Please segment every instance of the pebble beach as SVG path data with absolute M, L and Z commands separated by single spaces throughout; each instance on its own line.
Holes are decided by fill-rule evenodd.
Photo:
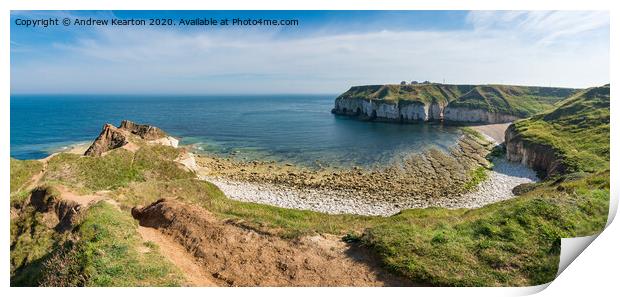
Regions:
M 214 176 L 206 174 L 200 174 L 201 179 L 211 182 L 220 188 L 229 198 L 241 201 L 265 204 L 287 208 L 308 210 L 332 214 L 351 214 L 377 216 L 389 216 L 397 213 L 404 209 L 434 207 L 457 208 L 477 208 L 488 204 L 513 198 L 512 188 L 520 184 L 538 181 L 535 172 L 523 165 L 509 162 L 503 158 L 495 158 L 493 162 L 492 169 L 487 171 L 487 178 L 470 191 L 465 193 L 445 195 L 433 198 L 409 196 L 401 198 L 379 199 L 365 197 L 364 193 L 351 189 L 332 189 L 324 187 L 295 187 L 282 184 L 253 181 L 236 180 L 220 176 Z M 491 140 L 499 140 L 496 135 L 501 135 L 501 131 L 494 131 L 493 138 L 485 133 L 491 130 L 505 130 L 508 125 L 495 125 L 490 127 L 474 128 Z

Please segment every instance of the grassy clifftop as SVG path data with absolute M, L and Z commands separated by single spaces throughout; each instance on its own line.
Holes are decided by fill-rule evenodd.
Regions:
M 557 102 L 565 98 L 574 92 L 574 89 L 561 88 L 539 87 L 514 86 L 498 85 L 482 85 L 474 88 L 467 93 L 450 103 L 450 107 L 458 107 L 474 109 L 479 109 L 508 114 L 523 117 L 529 116 L 550 108 Z
M 558 104 L 557 108 L 549 112 L 537 115 L 529 119 L 516 122 L 514 128 L 520 137 L 527 141 L 551 146 L 563 161 L 569 171 L 578 171 L 593 172 L 609 169 L 610 149 L 610 85 L 605 85 L 580 91 Z
M 354 215 L 334 215 L 231 200 L 212 184 L 181 173 L 171 174 L 172 167 L 160 164 L 170 164 L 176 156 L 171 148 L 143 148 L 150 153 L 116 151 L 99 158 L 78 158 L 63 154 L 53 157 L 44 180 L 48 184 L 75 185 L 80 192 L 89 193 L 100 190 L 109 190 L 109 196 L 120 204 L 122 211 L 103 202 L 90 209 L 76 231 L 80 239 L 71 249 L 64 250 L 54 232 L 41 223 L 33 223 L 40 214 L 24 215 L 12 219 L 11 256 L 16 268 L 12 273 L 12 283 L 23 285 L 173 285 L 181 283 L 172 266 L 156 261 L 157 250 L 151 247 L 153 255 L 136 253 L 141 247 L 135 236 L 135 222 L 131 221 L 128 209 L 136 205 L 146 205 L 163 197 L 172 197 L 205 209 L 222 219 L 232 219 L 256 230 L 261 230 L 286 238 L 296 238 L 307 234 L 328 233 L 345 236 L 345 240 L 360 242 L 375 252 L 387 268 L 416 282 L 430 285 L 455 286 L 535 285 L 551 281 L 555 276 L 559 259 L 561 237 L 585 236 L 601 230 L 606 222 L 609 197 L 609 171 L 568 179 L 549 181 L 516 198 L 476 209 L 447 209 L 435 208 L 407 210 L 393 217 L 370 217 Z M 117 166 L 121 154 L 132 154 L 155 166 Z M 50 275 L 64 275 L 62 279 L 47 282 Z M 42 274 L 30 279 L 40 267 L 47 267 Z M 64 259 L 81 259 L 75 262 L 56 261 Z M 99 256 L 90 256 L 93 251 L 104 254 Z M 129 277 L 138 273 L 140 278 Z M 22 233 L 19 230 L 36 230 Z
M 438 84 L 419 84 L 415 85 L 382 85 L 354 86 L 336 99 L 347 99 L 380 100 L 393 103 L 399 103 L 415 102 L 430 103 L 437 102 L 447 104 L 452 107 L 479 109 L 508 114 L 522 117 L 526 117 L 550 108 L 557 102 L 574 93 L 576 89 L 564 88 L 520 86 L 500 85 L 460 85 Z
M 473 89 L 476 86 L 470 85 L 455 85 L 433 84 L 420 84 L 416 85 L 379 85 L 357 86 L 352 87 L 346 92 L 340 95 L 338 98 L 346 99 L 364 99 L 381 100 L 394 102 L 407 101 L 416 101 L 425 103 L 438 102 L 446 103 L 452 101 Z
M 564 175 L 536 184 L 527 184 L 515 198 L 474 209 L 455 209 L 433 208 L 405 210 L 391 217 L 379 217 L 352 215 L 333 215 L 304 210 L 289 209 L 229 199 L 214 185 L 179 167 L 175 161 L 181 153 L 180 149 L 161 146 L 144 146 L 135 151 L 116 149 L 100 157 L 84 157 L 63 153 L 50 158 L 40 181 L 51 188 L 63 186 L 77 193 L 103 195 L 119 204 L 117 208 L 105 201 L 98 202 L 86 210 L 72 232 L 58 233 L 49 222 L 50 212 L 42 213 L 27 203 L 28 191 L 23 189 L 41 169 L 41 162 L 11 160 L 11 284 L 16 285 L 67 285 L 112 286 L 148 285 L 161 286 L 183 284 L 183 278 L 171 263 L 162 260 L 157 246 L 141 240 L 128 210 L 133 206 L 146 205 L 163 197 L 171 197 L 206 210 L 219 219 L 237 223 L 245 228 L 288 239 L 294 239 L 308 234 L 325 233 L 339 235 L 349 242 L 358 242 L 376 254 L 384 266 L 416 283 L 443 286 L 517 286 L 542 284 L 551 281 L 556 275 L 559 259 L 561 238 L 591 235 L 602 230 L 607 220 L 609 201 L 609 85 L 581 91 L 563 101 L 555 110 L 514 124 L 527 140 L 551 144 L 584 174 Z M 50 189 L 49 195 L 63 195 Z

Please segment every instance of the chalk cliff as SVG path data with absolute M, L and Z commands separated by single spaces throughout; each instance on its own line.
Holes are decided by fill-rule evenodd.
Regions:
M 506 131 L 505 136 L 506 151 L 508 160 L 518 162 L 540 171 L 547 176 L 560 175 L 565 173 L 580 172 L 597 172 L 609 169 L 610 147 L 609 139 L 610 135 L 610 85 L 581 90 L 559 103 L 557 108 L 511 124 Z
M 548 144 L 540 143 L 522 138 L 522 136 L 516 129 L 514 124 L 508 127 L 505 135 L 506 157 L 509 161 L 518 162 L 542 173 L 542 175 L 549 176 L 565 173 L 566 167 L 562 158 L 554 147 Z
M 510 122 L 530 115 L 550 107 L 554 103 L 573 93 L 575 89 L 531 87 L 491 85 L 476 86 L 472 85 L 420 84 L 416 85 L 384 85 L 356 86 L 336 98 L 333 113 L 342 115 L 353 116 L 366 120 L 396 121 L 400 122 L 437 121 L 495 123 Z

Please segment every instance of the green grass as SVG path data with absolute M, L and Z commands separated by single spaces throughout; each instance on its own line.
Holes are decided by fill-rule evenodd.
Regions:
M 559 88 L 535 87 L 496 85 L 481 85 L 474 88 L 454 101 L 450 103 L 450 107 L 458 107 L 474 109 L 479 109 L 522 117 L 530 116 L 552 108 L 555 104 L 573 93 L 575 89 Z
M 42 170 L 42 163 L 38 161 L 34 160 L 19 160 L 11 158 L 10 161 L 10 192 L 12 193 L 25 186 L 31 179 L 34 175 Z
M 610 104 L 609 85 L 601 87 L 593 88 L 581 91 L 561 102 L 556 109 L 550 112 L 538 115 L 528 119 L 516 122 L 514 128 L 521 138 L 528 142 L 551 146 L 556 153 L 562 158 L 569 172 L 583 171 L 588 172 L 595 172 L 608 169 L 610 154 Z
M 183 170 L 173 161 L 179 154 L 178 150 L 170 147 L 160 145 L 144 146 L 134 153 L 123 149 L 114 150 L 101 157 L 85 157 L 68 153 L 62 153 L 50 159 L 44 181 L 51 182 L 58 182 L 75 187 L 84 189 L 89 191 L 110 190 L 125 186 L 132 182 L 151 180 L 168 180 L 195 177 L 195 174 Z
M 144 254 L 136 252 L 141 243 L 136 234 L 136 224 L 126 211 L 134 205 L 146 205 L 159 199 L 173 197 L 203 207 L 222 219 L 232 219 L 240 224 L 286 238 L 294 238 L 305 234 L 326 233 L 341 235 L 346 241 L 358 241 L 377 253 L 384 266 L 420 284 L 448 286 L 536 285 L 552 281 L 557 271 L 561 238 L 590 235 L 602 230 L 607 219 L 609 200 L 609 90 L 604 88 L 584 91 L 565 100 L 553 111 L 516 124 L 525 139 L 532 142 L 550 144 L 582 173 L 558 176 L 532 187 L 516 198 L 475 209 L 449 209 L 435 208 L 406 210 L 392 217 L 374 217 L 351 215 L 331 215 L 309 211 L 288 209 L 228 199 L 215 185 L 195 179 L 195 175 L 179 169 L 173 161 L 178 155 L 178 150 L 161 146 L 145 147 L 134 153 L 118 149 L 101 158 L 83 158 L 62 153 L 50 160 L 46 182 L 66 184 L 86 191 L 110 189 L 125 211 L 120 211 L 102 202 L 91 208 L 74 232 L 80 239 L 73 244 L 59 249 L 54 235 L 45 231 L 36 215 L 21 222 L 12 222 L 11 238 L 18 238 L 19 245 L 12 239 L 11 262 L 22 263 L 19 275 L 37 277 L 33 271 L 44 271 L 51 266 L 44 263 L 67 263 L 54 271 L 60 277 L 48 279 L 50 283 L 102 286 L 150 285 L 174 285 L 179 283 L 179 277 L 154 251 Z M 474 187 L 485 178 L 487 171 L 481 167 L 472 171 L 469 187 Z M 43 252 L 50 249 L 65 251 L 51 257 Z M 503 151 L 497 150 L 492 154 L 500 158 Z M 25 230 L 39 230 L 25 235 Z
M 157 249 L 151 248 L 145 253 L 140 252 L 139 248 L 144 245 L 136 230 L 137 224 L 129 214 L 121 212 L 108 203 L 100 202 L 90 208 L 83 221 L 76 230 L 80 238 L 74 248 L 76 251 L 74 256 L 79 259 L 79 268 L 75 271 L 80 271 L 86 276 L 84 285 L 89 286 L 177 286 L 182 282 L 182 278 L 176 268 L 159 254 Z
M 46 227 L 44 215 L 36 212 L 30 206 L 22 215 L 19 219 L 12 219 L 10 225 L 10 247 L 11 251 L 10 256 L 11 286 L 27 286 L 36 285 L 38 280 L 41 276 L 42 262 L 49 256 L 49 252 L 55 248 L 57 243 L 63 237 L 47 226 Z
M 346 98 L 367 100 L 367 99 L 388 101 L 400 104 L 408 104 L 416 102 L 428 103 L 435 102 L 447 103 L 454 100 L 474 87 L 470 85 L 454 85 L 432 84 L 421 84 L 417 85 L 381 85 L 359 86 L 352 87 L 337 98 Z
M 387 267 L 418 282 L 434 285 L 467 285 L 471 286 L 492 285 L 534 285 L 551 281 L 556 273 L 559 257 L 559 239 L 563 237 L 590 235 L 601 230 L 606 222 L 609 197 L 609 180 L 608 171 L 600 174 L 554 184 L 550 181 L 521 197 L 472 210 L 461 209 L 453 210 L 437 208 L 408 210 L 389 218 L 348 215 L 330 215 L 308 211 L 287 209 L 252 203 L 240 202 L 228 199 L 213 185 L 203 181 L 189 179 L 155 183 L 149 182 L 133 184 L 116 192 L 122 202 L 128 205 L 138 204 L 145 205 L 162 197 L 174 197 L 203 207 L 222 218 L 236 219 L 247 226 L 288 238 L 315 233 L 330 233 L 352 238 L 362 238 L 362 242 L 378 253 Z M 560 185 L 563 191 L 557 190 Z
M 127 206 L 142 205 L 147 205 L 154 202 L 163 197 L 177 198 L 183 201 L 199 205 L 224 219 L 232 219 L 241 220 L 243 224 L 253 228 L 266 230 L 286 238 L 290 238 L 306 234 L 321 233 L 343 234 L 350 231 L 360 233 L 371 222 L 375 221 L 378 217 L 371 217 L 352 215 L 331 215 L 310 211 L 286 209 L 262 204 L 235 201 L 228 198 L 214 185 L 208 182 L 194 179 L 178 179 L 180 180 L 134 183 L 126 187 L 119 189 L 113 193 L 118 201 Z
M 137 231 L 137 224 L 129 214 L 118 210 L 111 204 L 101 201 L 87 210 L 80 225 L 71 233 L 56 233 L 42 222 L 43 213 L 31 212 L 31 216 L 23 216 L 19 219 L 12 220 L 11 273 L 11 285 L 16 286 L 30 286 L 42 284 L 49 286 L 179 286 L 185 281 L 179 271 L 159 254 L 158 247 L 151 243 L 142 241 Z
M 287 238 L 316 233 L 328 233 L 340 235 L 349 239 L 359 240 L 377 253 L 386 267 L 417 282 L 432 285 L 533 285 L 551 281 L 556 273 L 559 256 L 558 244 L 561 237 L 588 235 L 602 230 L 606 220 L 609 197 L 609 172 L 604 172 L 596 175 L 589 174 L 556 182 L 551 180 L 520 197 L 472 210 L 459 209 L 453 210 L 436 208 L 408 210 L 389 218 L 348 215 L 331 215 L 309 211 L 295 210 L 230 200 L 215 186 L 207 182 L 189 178 L 173 178 L 162 180 L 133 181 L 122 187 L 118 187 L 112 194 L 127 209 L 134 205 L 145 205 L 163 197 L 174 197 L 203 207 L 221 218 L 232 219 L 246 226 Z M 157 285 L 171 285 L 176 283 L 168 275 L 173 272 L 164 267 L 144 267 L 140 265 L 156 265 L 159 261 L 137 253 L 134 248 L 139 244 L 135 232 L 135 223 L 126 211 L 120 212 L 104 202 L 92 208 L 76 232 L 81 239 L 64 259 L 80 259 L 77 263 L 65 265 L 70 271 L 59 275 L 87 275 L 84 279 L 74 277 L 69 280 L 79 280 L 85 285 L 150 285 L 157 279 Z M 115 171 L 103 170 L 111 175 Z
M 474 189 L 482 182 L 488 178 L 488 169 L 484 167 L 480 166 L 470 172 L 468 182 L 463 185 L 464 189 L 469 191 Z
M 609 200 L 609 177 L 607 172 L 574 182 L 563 183 L 564 191 L 558 191 L 555 186 L 547 185 L 518 198 L 472 210 L 423 209 L 405 211 L 398 215 L 387 219 L 382 223 L 369 229 L 363 240 L 379 253 L 388 267 L 412 279 L 433 285 L 454 286 L 534 285 L 551 281 L 555 276 L 559 259 L 560 238 L 590 235 L 601 230 L 605 225 Z

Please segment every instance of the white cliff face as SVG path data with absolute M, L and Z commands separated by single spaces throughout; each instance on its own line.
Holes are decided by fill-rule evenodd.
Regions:
M 439 105 L 434 109 L 432 109 L 430 104 L 416 103 L 407 104 L 399 107 L 398 105 L 390 102 L 386 102 L 358 99 L 337 99 L 333 112 L 339 114 L 355 116 L 371 119 L 378 119 L 398 121 L 427 121 L 435 119 L 431 117 L 431 110 L 437 110 L 436 115 L 442 114 L 443 108 L 439 111 Z
M 419 104 L 411 104 L 405 105 L 400 108 L 399 118 L 405 121 L 429 121 L 429 105 Z
M 439 120 L 443 120 L 444 118 L 444 114 L 446 105 L 438 103 L 435 102 L 430 105 L 429 111 L 430 115 L 430 119 Z
M 457 122 L 498 123 L 505 123 L 514 121 L 520 118 L 515 116 L 506 114 L 491 112 L 479 109 L 453 108 L 445 104 L 435 102 L 431 104 L 427 104 L 419 102 L 412 102 L 408 104 L 403 104 L 400 106 L 391 102 L 343 98 L 345 99 L 337 99 L 333 113 L 354 116 L 358 116 L 365 119 L 375 119 L 410 122 L 415 121 L 436 121 L 443 120 Z
M 444 115 L 444 119 L 448 121 L 463 122 L 470 122 L 493 123 L 505 123 L 514 121 L 520 118 L 511 115 L 486 111 L 487 110 L 475 109 L 461 108 L 459 107 L 455 108 L 448 106 L 445 110 Z

